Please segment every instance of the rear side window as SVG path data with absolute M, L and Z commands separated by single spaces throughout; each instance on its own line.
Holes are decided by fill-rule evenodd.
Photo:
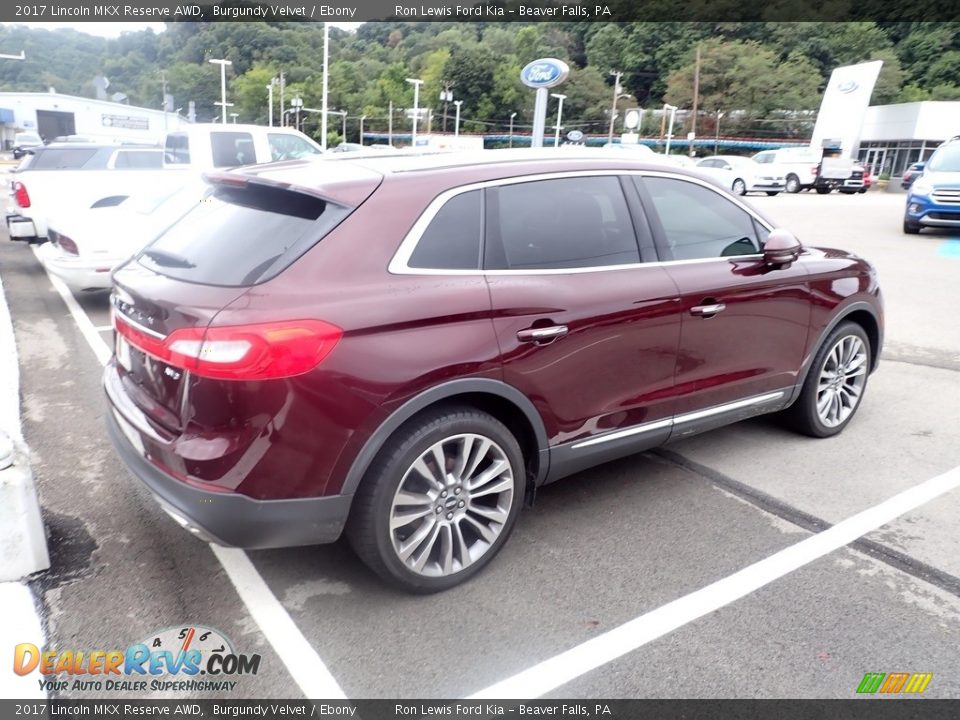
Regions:
M 97 148 L 48 148 L 36 154 L 28 166 L 32 170 L 80 169 L 96 155 Z
M 140 253 L 139 262 L 157 273 L 192 283 L 222 286 L 245 287 L 269 280 L 290 265 L 320 240 L 349 214 L 349 209 L 313 196 L 255 183 L 239 187 L 221 185 Z
M 441 207 L 421 237 L 408 263 L 408 267 L 420 269 L 478 269 L 480 265 L 481 237 L 481 191 L 475 190 L 454 196 Z
M 212 132 L 210 138 L 214 167 L 232 167 L 255 163 L 256 159 L 252 134 L 244 132 Z
M 153 169 L 162 167 L 162 154 L 158 151 L 150 151 L 122 150 L 118 152 L 114 162 L 114 168 L 121 169 Z
M 190 164 L 190 150 L 189 137 L 185 134 L 172 133 L 167 135 L 164 150 L 164 161 L 168 164 Z
M 615 175 L 556 179 L 520 183 L 487 189 L 485 265 L 487 269 L 514 269 L 519 270 L 585 268 L 638 263 L 640 259 L 636 238 L 619 180 Z

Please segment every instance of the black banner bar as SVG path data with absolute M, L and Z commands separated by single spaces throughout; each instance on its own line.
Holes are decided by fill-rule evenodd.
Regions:
M 867 20 L 879 22 L 960 20 L 960 0 L 823 0 L 808 3 L 789 0 L 492 0 L 453 2 L 442 0 L 416 2 L 391 0 L 356 0 L 351 4 L 336 0 L 264 0 L 260 2 L 229 0 L 216 2 L 191 0 L 92 2 L 88 0 L 42 0 L 38 2 L 3 2 L 0 8 L 0 21 L 103 22 L 289 21 L 310 22 L 408 21 L 455 22 L 526 22 L 549 21 L 579 22 L 688 21 L 722 22 L 811 21 L 848 21 Z
M 140 718 L 194 718 L 288 720 L 300 718 L 367 720 L 415 720 L 441 718 L 480 720 L 496 718 L 554 718 L 568 720 L 932 720 L 960 718 L 960 700 L 891 699 L 875 697 L 844 700 L 540 700 L 525 701 L 505 700 L 478 701 L 462 700 L 374 700 L 338 701 L 260 700 L 0 700 L 0 718 L 7 720 L 18 718 L 44 720 L 48 718 L 100 720 L 106 718 L 129 720 Z

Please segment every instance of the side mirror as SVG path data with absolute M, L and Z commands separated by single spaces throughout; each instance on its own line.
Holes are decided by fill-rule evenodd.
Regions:
M 764 245 L 763 252 L 764 262 L 771 266 L 786 266 L 796 261 L 799 256 L 802 246 L 795 236 L 790 231 L 783 229 L 774 229 L 769 235 Z

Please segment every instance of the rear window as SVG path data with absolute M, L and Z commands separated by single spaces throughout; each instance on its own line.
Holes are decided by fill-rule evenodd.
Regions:
M 254 183 L 242 187 L 217 185 L 212 193 L 141 252 L 138 259 L 141 264 L 162 275 L 193 283 L 221 286 L 244 287 L 266 281 L 280 273 L 318 242 L 349 214 L 349 209 L 317 197 Z
M 80 169 L 97 154 L 97 148 L 48 148 L 36 152 L 29 164 L 30 170 Z

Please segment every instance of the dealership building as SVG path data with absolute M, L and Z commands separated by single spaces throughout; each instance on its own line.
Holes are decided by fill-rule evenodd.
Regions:
M 166 131 L 176 129 L 187 123 L 187 119 L 175 113 L 132 106 L 123 103 L 79 97 L 55 93 L 0 92 L 0 147 L 5 150 L 11 149 L 16 132 L 35 132 L 48 141 L 58 136 L 77 135 L 100 141 L 142 142 L 151 143 L 160 141 Z
M 868 107 L 860 131 L 859 147 L 857 155 L 860 161 L 870 166 L 875 175 L 886 174 L 898 178 L 911 163 L 927 160 L 939 144 L 960 134 L 960 101 L 927 101 Z

